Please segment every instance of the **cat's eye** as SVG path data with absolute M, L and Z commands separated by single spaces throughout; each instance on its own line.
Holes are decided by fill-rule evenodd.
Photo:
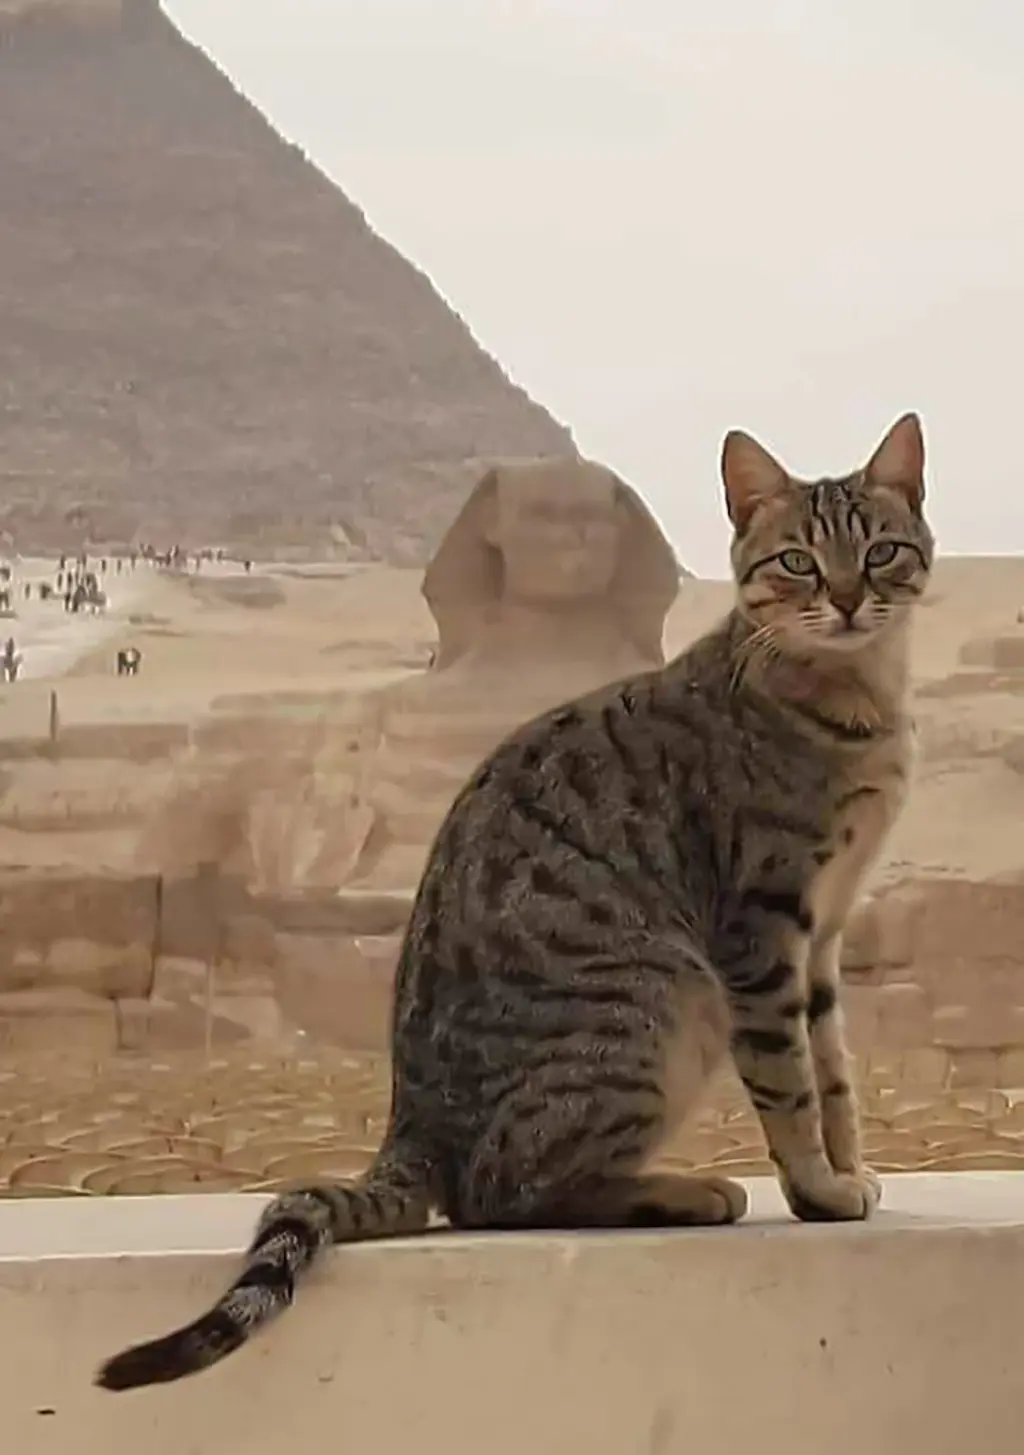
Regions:
M 780 553 L 777 559 L 785 571 L 794 576 L 809 576 L 817 574 L 817 567 L 814 557 L 808 552 L 797 549 L 787 549 Z
M 893 542 L 881 541 L 874 544 L 866 551 L 865 562 L 868 568 L 880 568 L 890 565 L 896 558 L 900 549 L 899 545 Z

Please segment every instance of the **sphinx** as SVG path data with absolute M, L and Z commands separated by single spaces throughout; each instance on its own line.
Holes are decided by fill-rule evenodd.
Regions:
M 482 476 L 446 534 L 425 573 L 421 591 L 437 626 L 437 646 L 430 669 L 385 686 L 366 704 L 374 750 L 365 758 L 355 794 L 365 835 L 342 884 L 354 893 L 380 891 L 412 895 L 432 836 L 456 792 L 480 760 L 516 725 L 568 698 L 624 675 L 662 665 L 664 621 L 678 590 L 679 568 L 670 545 L 638 494 L 605 466 L 577 457 L 546 457 L 496 464 Z
M 425 570 L 421 588 L 438 635 L 430 664 L 371 690 L 336 696 L 316 722 L 306 722 L 290 752 L 242 761 L 215 786 L 203 774 L 158 817 L 150 843 L 156 857 L 172 855 L 179 873 L 202 858 L 244 882 L 276 945 L 273 974 L 278 1002 L 288 1022 L 336 1046 L 352 1044 L 356 1008 L 366 1002 L 373 1044 L 384 1037 L 393 947 L 407 917 L 429 845 L 450 802 L 479 761 L 516 725 L 564 700 L 612 679 L 662 665 L 664 620 L 678 592 L 679 564 L 654 518 L 635 491 L 605 466 L 580 458 L 547 457 L 497 463 L 484 471 Z

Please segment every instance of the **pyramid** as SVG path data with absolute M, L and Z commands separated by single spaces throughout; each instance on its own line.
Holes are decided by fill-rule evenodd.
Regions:
M 0 526 L 22 552 L 132 539 L 322 553 L 323 547 L 399 563 L 423 561 L 455 512 L 481 457 L 571 451 L 570 434 L 507 378 L 425 277 L 372 230 L 363 215 L 297 148 L 283 140 L 204 53 L 181 36 L 155 0 L 0 0 Z

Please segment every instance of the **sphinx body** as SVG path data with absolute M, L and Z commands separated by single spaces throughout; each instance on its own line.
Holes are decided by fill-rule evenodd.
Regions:
M 438 644 L 431 670 L 388 686 L 367 703 L 375 749 L 363 764 L 357 790 L 367 834 L 345 884 L 353 892 L 413 892 L 433 833 L 458 789 L 479 762 L 514 726 L 560 701 L 627 674 L 663 663 L 663 622 L 678 590 L 678 567 L 667 541 L 636 493 L 603 465 L 575 458 L 549 457 L 495 466 L 479 482 L 426 569 L 422 591 L 438 628 Z
M 298 732 L 290 750 L 244 760 L 216 786 L 205 779 L 180 795 L 155 825 L 150 847 L 156 859 L 172 855 L 178 874 L 202 858 L 246 883 L 267 918 L 277 999 L 289 1023 L 320 1039 L 356 1049 L 384 1040 L 395 939 L 404 926 L 431 839 L 456 793 L 481 759 L 520 721 L 611 679 L 662 664 L 664 619 L 678 591 L 678 568 L 673 552 L 641 499 L 610 470 L 578 458 L 545 458 L 497 465 L 482 476 L 423 575 L 422 592 L 438 631 L 430 667 L 368 692 L 336 697 L 320 719 Z

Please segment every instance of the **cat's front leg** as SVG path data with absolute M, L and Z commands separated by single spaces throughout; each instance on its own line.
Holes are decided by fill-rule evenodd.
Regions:
M 874 1174 L 864 1166 L 859 1109 L 852 1078 L 853 1066 L 846 1042 L 844 1021 L 839 997 L 841 934 L 833 934 L 822 940 L 812 941 L 808 963 L 808 1025 L 811 1051 L 820 1106 L 825 1150 L 832 1166 L 837 1172 L 851 1173 L 877 1181 Z
M 748 890 L 724 939 L 725 954 L 719 965 L 728 990 L 732 1015 L 732 1050 L 735 1064 L 757 1111 L 789 1206 L 797 1217 L 808 1221 L 857 1220 L 869 1217 L 878 1202 L 878 1181 L 861 1169 L 836 1169 L 828 1154 L 809 1025 L 811 920 L 798 894 L 773 890 Z

